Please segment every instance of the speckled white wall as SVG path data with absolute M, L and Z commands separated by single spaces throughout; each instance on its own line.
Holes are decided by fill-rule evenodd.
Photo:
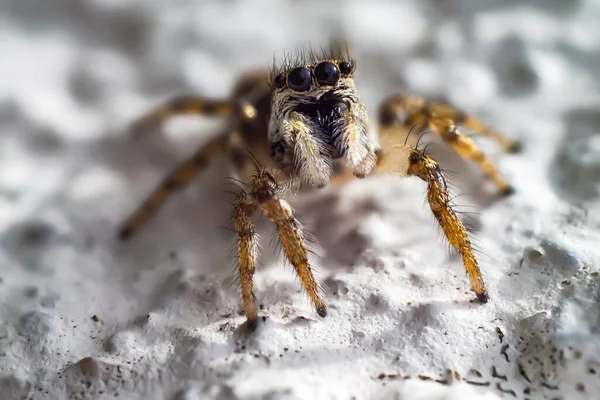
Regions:
M 600 162 L 599 127 L 600 4 L 592 0 L 566 1 L 437 0 L 417 1 L 209 1 L 10 0 L 0 4 L 0 399 L 388 399 L 588 399 L 600 392 L 600 280 Z M 179 119 L 165 126 L 164 132 L 135 142 L 126 133 L 127 124 L 145 110 L 174 94 L 196 92 L 209 96 L 227 96 L 239 73 L 249 68 L 268 66 L 286 51 L 324 44 L 332 34 L 345 36 L 357 61 L 358 87 L 374 121 L 378 103 L 388 94 L 409 92 L 448 99 L 525 144 L 522 154 L 504 154 L 494 145 L 477 139 L 517 190 L 514 196 L 500 201 L 473 165 L 462 162 L 438 141 L 434 154 L 452 174 L 463 213 L 475 235 L 491 300 L 486 306 L 474 303 L 461 263 L 449 255 L 423 199 L 424 187 L 420 180 L 380 177 L 352 183 L 337 193 L 330 191 L 293 201 L 301 221 L 319 240 L 322 256 L 315 266 L 328 289 L 329 317 L 317 319 L 293 274 L 269 243 L 270 226 L 260 223 L 265 248 L 256 278 L 261 314 L 269 317 L 252 336 L 246 336 L 233 263 L 225 259 L 233 237 L 223 227 L 232 212 L 222 188 L 228 165 L 218 160 L 187 190 L 177 195 L 136 239 L 126 245 L 115 243 L 115 228 L 171 167 L 223 126 L 218 120 Z

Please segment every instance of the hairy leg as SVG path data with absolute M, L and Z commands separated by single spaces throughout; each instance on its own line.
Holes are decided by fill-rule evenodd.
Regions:
M 248 116 L 253 118 L 255 111 L 249 109 L 250 105 L 241 105 L 228 100 L 212 100 L 190 95 L 188 96 L 179 96 L 171 99 L 141 117 L 132 124 L 131 131 L 134 136 L 140 136 L 147 132 L 152 130 L 170 118 L 180 115 L 228 116 L 232 114 L 240 107 L 244 114 L 252 114 Z
M 118 235 L 121 240 L 126 240 L 133 236 L 164 204 L 174 191 L 179 190 L 187 186 L 196 175 L 206 167 L 213 158 L 224 151 L 227 138 L 227 136 L 221 136 L 210 141 L 199 149 L 195 154 L 180 164 L 172 171 L 167 175 L 159 185 L 142 204 L 143 205 L 127 218 L 119 230 Z
M 251 197 L 247 194 L 243 193 L 236 203 L 234 213 L 234 229 L 237 235 L 238 265 L 242 298 L 246 317 L 251 324 L 256 324 L 258 316 L 254 292 L 253 276 L 255 272 L 256 268 L 258 253 L 258 237 L 251 219 L 251 215 L 256 211 L 257 207 Z
M 261 168 L 256 174 L 249 187 L 248 194 L 264 215 L 276 225 L 277 231 L 286 256 L 294 268 L 303 286 L 320 317 L 325 317 L 327 313 L 326 304 L 320 292 L 319 287 L 310 267 L 308 257 L 308 249 L 303 234 L 301 225 L 294 216 L 291 206 L 277 195 L 282 189 L 272 174 Z
M 493 140 L 501 146 L 505 152 L 517 152 L 521 150 L 521 143 L 517 140 L 509 138 L 497 131 L 492 129 L 473 117 L 449 104 L 445 103 L 436 103 L 431 106 L 431 108 L 436 115 L 441 118 L 451 119 L 455 124 L 464 126 L 474 133 L 476 135 L 487 137 Z
M 429 125 L 441 136 L 443 140 L 457 152 L 464 159 L 474 161 L 496 185 L 503 195 L 513 194 L 514 190 L 502 176 L 494 166 L 490 159 L 480 150 L 473 140 L 459 132 L 452 120 L 441 118 L 432 118 Z
M 513 189 L 496 169 L 491 161 L 479 148 L 474 141 L 460 132 L 456 125 L 462 124 L 473 129 L 478 128 L 484 129 L 482 124 L 451 106 L 437 103 L 430 103 L 420 97 L 392 97 L 384 102 L 379 115 L 381 130 L 386 136 L 392 136 L 398 132 L 394 127 L 400 125 L 407 127 L 417 127 L 420 132 L 427 127 L 431 128 L 464 159 L 475 161 L 488 177 L 492 179 L 500 191 L 504 194 L 511 194 Z M 494 137 L 506 148 L 517 146 L 515 142 L 496 133 Z M 401 138 L 382 138 L 397 144 Z M 492 136 L 489 129 L 485 128 L 484 130 L 488 136 Z M 477 133 L 484 134 L 479 129 Z
M 404 177 L 409 176 L 416 176 L 427 183 L 427 200 L 434 216 L 440 225 L 448 241 L 459 253 L 478 299 L 484 303 L 488 301 L 488 295 L 486 291 L 484 281 L 467 232 L 463 224 L 451 206 L 446 181 L 436 161 L 429 157 L 421 151 L 406 145 L 397 145 L 385 149 L 381 152 L 378 161 L 377 170 L 393 173 Z
M 411 127 L 424 118 L 432 117 L 443 118 L 452 120 L 455 124 L 465 126 L 475 134 L 490 138 L 499 144 L 505 151 L 514 152 L 519 151 L 521 147 L 520 142 L 514 139 L 509 138 L 487 126 L 472 116 L 446 102 L 427 101 L 426 99 L 416 96 L 393 96 L 384 101 L 380 110 L 379 119 L 382 123 L 389 126 L 395 123 L 401 123 Z

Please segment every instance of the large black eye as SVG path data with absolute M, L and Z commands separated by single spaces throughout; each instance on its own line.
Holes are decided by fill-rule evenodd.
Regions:
M 344 61 L 339 63 L 339 68 L 342 74 L 347 75 L 351 73 L 352 71 L 352 65 L 348 62 Z
M 311 82 L 311 73 L 309 69 L 304 67 L 298 67 L 291 70 L 288 74 L 288 84 L 289 88 L 297 92 L 302 92 L 306 91 L 310 88 Z
M 276 88 L 283 88 L 285 85 L 285 74 L 281 73 L 281 74 L 276 75 L 273 80 L 273 82 Z
M 339 77 L 339 72 L 337 67 L 333 63 L 325 61 L 320 63 L 316 66 L 314 71 L 317 82 L 321 85 L 334 85 L 337 81 Z

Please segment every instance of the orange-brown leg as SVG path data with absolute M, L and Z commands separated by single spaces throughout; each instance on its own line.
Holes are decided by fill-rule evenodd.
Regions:
M 422 97 L 414 96 L 394 96 L 387 99 L 382 105 L 379 116 L 379 120 L 385 125 L 390 126 L 396 123 L 401 123 L 408 127 L 412 127 L 421 122 L 426 122 L 426 127 L 429 118 L 433 117 L 452 120 L 456 125 L 460 125 L 466 127 L 474 134 L 490 138 L 496 142 L 506 151 L 511 152 L 515 152 L 521 150 L 521 145 L 519 141 L 507 137 L 495 130 L 487 126 L 472 116 L 448 103 L 428 101 Z
M 273 175 L 264 169 L 260 169 L 255 175 L 246 192 L 239 199 L 234 220 L 234 224 L 238 233 L 238 245 L 242 292 L 247 317 L 252 323 L 252 318 L 255 318 L 255 308 L 250 280 L 251 274 L 255 267 L 254 263 L 250 262 L 252 251 L 246 250 L 252 248 L 243 237 L 248 237 L 249 228 L 248 212 L 240 213 L 239 210 L 251 210 L 250 204 L 257 206 L 277 227 L 278 235 L 286 256 L 294 268 L 303 286 L 320 317 L 325 317 L 327 313 L 327 308 L 309 263 L 308 256 L 308 249 L 303 234 L 301 225 L 294 217 L 292 208 L 286 201 L 278 197 L 278 193 L 282 190 Z M 249 264 L 248 268 L 242 267 Z
M 511 152 L 518 152 L 521 148 L 521 143 L 517 140 L 509 138 L 497 131 L 487 126 L 478 120 L 462 111 L 449 104 L 441 103 L 435 103 L 430 106 L 434 114 L 438 117 L 452 120 L 455 124 L 464 126 L 474 133 L 473 134 L 490 138 L 500 145 L 504 151 Z
M 506 195 L 513 193 L 512 185 L 511 187 L 494 166 L 490 159 L 481 151 L 474 141 L 460 132 L 456 125 L 460 123 L 467 123 L 474 128 L 477 121 L 450 106 L 436 103 L 429 103 L 420 97 L 392 97 L 384 102 L 379 114 L 381 129 L 388 137 L 384 137 L 383 141 L 397 143 L 402 139 L 398 137 L 389 138 L 399 131 L 393 127 L 400 125 L 407 127 L 417 127 L 416 131 L 421 131 L 427 127 L 431 128 L 464 159 L 474 161 L 495 184 L 502 193 Z M 507 146 L 513 142 L 498 133 L 495 138 Z M 491 133 L 490 129 L 484 132 Z
M 438 163 L 421 151 L 407 145 L 398 145 L 382 149 L 378 158 L 377 170 L 396 174 L 404 177 L 409 176 L 416 176 L 427 183 L 427 199 L 433 214 L 440 225 L 448 241 L 459 253 L 478 299 L 484 303 L 488 301 L 488 296 L 480 269 L 467 232 L 463 224 L 452 208 L 445 178 L 439 168 Z
M 235 111 L 236 105 L 234 102 L 227 100 L 212 100 L 190 95 L 191 96 L 179 96 L 171 99 L 141 117 L 134 122 L 131 127 L 131 131 L 134 137 L 140 136 L 152 130 L 163 123 L 170 118 L 180 115 L 226 116 L 231 114 Z
M 254 289 L 253 277 L 257 266 L 258 250 L 258 239 L 251 217 L 257 208 L 257 206 L 249 194 L 243 193 L 236 203 L 234 213 L 234 229 L 237 235 L 238 265 L 242 298 L 246 317 L 252 327 L 255 327 L 258 317 Z
M 227 140 L 227 136 L 222 136 L 212 140 L 207 144 L 203 146 L 191 157 L 186 160 L 169 173 L 155 190 L 150 195 L 144 202 L 141 207 L 126 219 L 119 229 L 118 235 L 121 240 L 126 240 L 133 236 L 164 204 L 172 193 L 187 186 L 196 175 L 205 168 L 214 157 L 226 150 L 225 146 Z
M 510 184 L 505 180 L 494 166 L 491 161 L 479 148 L 473 140 L 459 132 L 452 120 L 441 118 L 432 118 L 429 125 L 441 136 L 443 140 L 457 152 L 464 159 L 474 161 L 496 185 L 502 194 L 507 195 L 511 194 L 515 191 Z

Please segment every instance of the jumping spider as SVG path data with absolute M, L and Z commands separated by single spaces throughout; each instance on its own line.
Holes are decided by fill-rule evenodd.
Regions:
M 257 236 L 251 217 L 257 210 L 266 215 L 276 226 L 285 254 L 293 266 L 318 315 L 325 318 L 327 311 L 326 304 L 308 262 L 308 252 L 301 225 L 295 218 L 292 207 L 279 196 L 288 189 L 322 188 L 332 181 L 343 181 L 353 176 L 363 178 L 375 172 L 393 173 L 402 177 L 416 176 L 427 183 L 427 200 L 449 243 L 459 252 L 477 298 L 484 303 L 488 301 L 488 294 L 467 232 L 451 205 L 445 178 L 436 161 L 415 146 L 406 143 L 407 128 L 418 127 L 414 132 L 431 129 L 465 159 L 474 161 L 504 194 L 511 194 L 512 188 L 472 140 L 460 132 L 457 125 L 462 125 L 474 133 L 494 139 L 507 151 L 516 151 L 519 145 L 447 103 L 431 102 L 419 97 L 397 96 L 385 99 L 378 113 L 379 145 L 368 133 L 366 108 L 360 101 L 353 78 L 355 64 L 348 56 L 333 53 L 321 56 L 313 55 L 295 63 L 289 63 L 279 70 L 246 74 L 239 80 L 229 100 L 210 100 L 193 95 L 174 98 L 141 118 L 133 126 L 134 134 L 150 130 L 174 115 L 188 114 L 222 116 L 231 120 L 230 131 L 210 141 L 172 171 L 147 199 L 140 208 L 125 221 L 119 232 L 120 239 L 129 239 L 161 207 L 173 191 L 184 188 L 215 156 L 224 153 L 228 155 L 246 186 L 235 203 L 233 223 L 237 239 L 238 264 L 244 311 L 249 323 L 254 325 L 258 318 L 253 286 L 253 276 L 257 266 Z

